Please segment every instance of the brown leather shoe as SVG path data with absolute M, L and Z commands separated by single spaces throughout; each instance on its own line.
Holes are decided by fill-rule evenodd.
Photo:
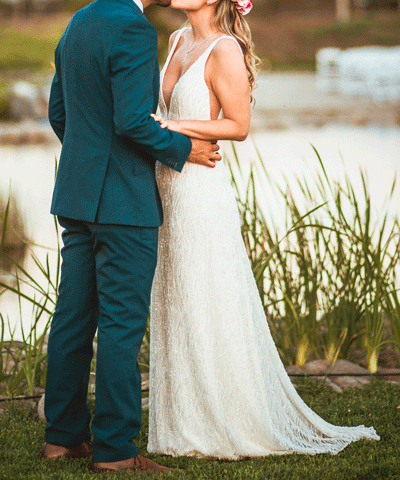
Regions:
M 87 441 L 88 442 L 83 442 L 80 446 L 73 448 L 67 448 L 63 446 L 56 445 L 47 443 L 44 444 L 41 454 L 42 459 L 54 459 L 63 457 L 68 458 L 87 458 L 92 456 L 92 443 Z
M 146 457 L 141 454 L 139 454 L 132 458 L 120 461 L 105 463 L 92 463 L 91 468 L 92 472 L 97 473 L 101 473 L 105 472 L 123 470 L 141 472 L 145 471 L 149 471 L 157 473 L 171 473 L 177 470 L 177 469 L 170 468 L 162 466 L 152 461 Z

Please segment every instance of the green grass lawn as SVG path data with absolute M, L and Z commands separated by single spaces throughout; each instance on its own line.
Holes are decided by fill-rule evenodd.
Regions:
M 0 120 L 8 120 L 7 91 L 12 83 L 20 79 L 26 80 L 32 83 L 41 85 L 43 81 L 53 70 L 54 52 L 59 40 L 72 14 L 61 13 L 57 14 L 49 14 L 45 16 L 34 16 L 30 18 L 12 19 L 0 18 Z
M 308 380 L 298 381 L 299 392 L 308 405 L 327 420 L 336 424 L 351 426 L 360 424 L 373 425 L 381 437 L 380 441 L 360 441 L 350 445 L 338 455 L 322 455 L 308 456 L 302 455 L 270 456 L 265 458 L 244 460 L 236 462 L 189 458 L 156 457 L 152 455 L 151 458 L 167 466 L 184 468 L 187 473 L 177 472 L 165 477 L 160 475 L 142 474 L 135 474 L 134 478 L 219 479 L 254 479 L 265 480 L 269 479 L 306 480 L 365 480 L 400 479 L 399 459 L 400 455 L 400 385 L 375 381 L 371 385 L 358 389 L 350 389 L 341 394 L 333 392 L 321 382 Z M 74 460 L 40 461 L 39 457 L 44 439 L 44 421 L 38 420 L 35 411 L 23 409 L 16 403 L 6 405 L 0 404 L 3 413 L 0 417 L 0 480 L 33 479 L 76 480 L 100 477 L 89 472 L 89 460 Z M 143 413 L 143 427 L 136 444 L 145 454 L 148 423 L 148 412 Z M 125 471 L 117 474 L 103 474 L 103 479 L 134 477 Z
M 34 71 L 41 70 L 52 70 L 51 62 L 53 62 L 55 48 L 59 40 L 69 21 L 71 14 L 61 13 L 57 14 L 39 15 L 26 18 L 14 19 L 0 19 L 0 77 L 4 76 L 6 72 L 26 70 Z
M 0 40 L 2 47 L 0 50 L 0 70 L 25 69 L 51 69 L 51 62 L 54 57 L 54 51 L 57 44 L 57 40 L 53 38 L 46 38 L 46 36 L 40 36 L 24 34 L 10 29 L 0 29 Z
M 387 12 L 376 12 L 366 17 L 353 17 L 349 23 L 341 24 L 336 22 L 332 12 L 320 12 L 316 14 L 310 10 L 307 14 L 292 12 L 274 16 L 265 16 L 255 10 L 248 18 L 258 55 L 264 59 L 264 69 L 270 66 L 277 70 L 315 70 L 315 54 L 318 49 L 324 47 L 336 47 L 344 49 L 364 45 L 378 45 L 391 46 L 400 44 L 400 15 Z M 72 15 L 67 12 L 40 14 L 26 18 L 12 19 L 0 18 L 0 81 L 5 72 L 25 69 L 36 70 L 50 70 L 55 48 Z M 154 8 L 146 11 L 157 28 L 160 42 L 160 60 L 163 64 L 167 52 L 168 34 L 181 26 L 185 17 L 175 10 Z

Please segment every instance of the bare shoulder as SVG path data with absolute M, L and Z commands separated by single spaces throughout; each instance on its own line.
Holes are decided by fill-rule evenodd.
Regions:
M 238 69 L 245 68 L 244 60 L 241 49 L 236 40 L 232 37 L 224 37 L 219 40 L 214 47 L 210 55 L 210 59 L 212 66 L 219 68 L 223 68 L 224 70 L 237 71 Z
M 228 36 L 224 36 L 217 42 L 212 51 L 212 55 L 217 58 L 226 58 L 227 55 L 232 56 L 236 58 L 242 59 L 243 57 L 241 49 L 236 39 Z

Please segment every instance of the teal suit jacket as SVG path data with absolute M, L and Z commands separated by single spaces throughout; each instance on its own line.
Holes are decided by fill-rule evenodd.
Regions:
M 63 145 L 61 153 L 50 213 L 69 218 L 97 223 L 157 227 L 162 223 L 162 209 L 155 179 L 155 164 L 156 160 L 180 172 L 191 150 L 191 139 L 177 133 L 162 129 L 149 115 L 157 109 L 159 89 L 159 74 L 157 54 L 157 37 L 155 29 L 132 0 L 96 0 L 75 14 L 60 41 L 55 54 L 56 71 L 52 85 L 49 104 L 49 121 Z

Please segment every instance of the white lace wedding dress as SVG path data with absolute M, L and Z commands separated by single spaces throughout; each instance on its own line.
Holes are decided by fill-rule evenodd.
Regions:
M 157 178 L 164 208 L 164 223 L 160 229 L 158 265 L 153 285 L 151 307 L 150 415 L 148 452 L 172 455 L 201 455 L 230 459 L 273 454 L 338 452 L 351 442 L 361 439 L 379 439 L 373 428 L 334 426 L 323 420 L 304 403 L 292 385 L 273 342 L 241 235 L 239 213 L 227 169 L 222 161 L 213 169 L 189 163 L 178 173 L 158 163 Z M 161 113 L 164 118 L 210 120 L 209 92 L 203 76 L 206 62 L 217 38 L 180 79 L 173 90 L 168 113 L 162 92 L 160 96 Z M 161 86 L 165 72 L 182 30 L 177 36 L 161 75 Z

